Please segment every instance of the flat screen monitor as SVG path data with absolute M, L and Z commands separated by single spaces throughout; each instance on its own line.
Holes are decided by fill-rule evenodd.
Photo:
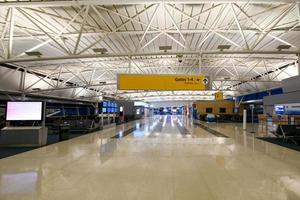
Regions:
M 103 107 L 107 107 L 107 102 L 103 102 Z
M 275 113 L 279 115 L 283 115 L 285 112 L 285 106 L 283 105 L 275 105 Z
M 106 108 L 102 108 L 102 113 L 106 113 L 107 111 L 107 109 Z
M 6 116 L 6 120 L 9 121 L 29 121 L 42 120 L 42 116 L 43 104 L 42 102 L 23 102 L 9 101 L 8 103 L 7 101 Z

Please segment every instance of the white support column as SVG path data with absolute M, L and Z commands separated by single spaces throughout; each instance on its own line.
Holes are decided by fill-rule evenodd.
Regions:
M 298 70 L 298 75 L 300 75 L 300 54 L 298 54 L 298 66 L 297 64 Z
M 129 62 L 128 66 L 129 70 L 129 74 L 131 74 L 131 68 L 132 62 L 132 58 L 133 57 L 129 56 Z
M 247 118 L 247 111 L 245 108 L 243 111 L 243 130 L 246 130 Z
M 46 117 L 46 101 L 44 101 L 43 104 L 43 114 L 42 127 L 45 128 L 46 126 L 45 127 Z

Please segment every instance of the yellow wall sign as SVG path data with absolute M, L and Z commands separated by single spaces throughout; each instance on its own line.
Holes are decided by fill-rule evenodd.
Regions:
M 215 100 L 223 100 L 223 92 L 216 92 L 215 95 Z
M 118 90 L 152 90 L 163 91 L 197 90 L 209 90 L 209 81 L 208 77 L 201 75 L 155 75 L 133 74 L 118 74 L 117 80 Z

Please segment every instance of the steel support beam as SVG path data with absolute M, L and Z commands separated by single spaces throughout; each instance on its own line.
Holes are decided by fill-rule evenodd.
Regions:
M 122 5 L 143 4 L 152 4 L 161 3 L 161 0 L 150 0 L 145 2 L 145 0 L 109 0 L 111 1 L 103 0 L 84 0 L 70 1 L 72 0 L 57 1 L 51 0 L 53 1 L 21 1 L 23 2 L 17 1 L 9 1 L 4 3 L 0 3 L 0 7 L 47 7 L 70 6 L 75 6 L 98 5 Z M 212 1 L 208 0 L 166 0 L 163 2 L 173 4 L 201 4 L 206 3 L 204 4 L 226 3 L 236 3 L 236 1 L 232 0 L 216 0 Z M 284 4 L 296 2 L 300 2 L 299 0 L 275 0 L 271 2 L 273 3 L 271 4 Z M 251 3 L 260 4 L 270 4 L 270 0 L 252 0 Z M 239 3 L 247 3 L 250 1 L 248 0 L 240 0 Z
M 122 54 L 97 54 L 81 55 L 77 55 L 57 56 L 51 57 L 29 58 L 24 58 L 8 59 L 0 60 L 0 64 L 7 63 L 33 62 L 46 61 L 61 60 L 80 59 L 97 58 L 128 57 L 133 56 L 131 57 L 142 56 L 175 56 L 179 54 L 184 55 L 197 55 L 200 53 L 203 55 L 221 54 L 224 55 L 228 54 L 235 55 L 241 54 L 256 55 L 254 54 L 261 55 L 296 55 L 300 54 L 300 51 L 264 51 L 256 50 L 254 51 L 204 51 L 200 52 L 196 51 L 176 52 L 167 52 L 145 53 L 140 53 Z
M 300 75 L 300 54 L 298 54 L 298 75 Z
M 49 39 L 48 35 L 42 34 L 34 34 L 34 33 L 30 36 L 29 36 L 25 34 L 21 34 L 19 33 L 18 35 L 14 34 L 14 40 L 32 40 L 33 37 L 41 39 Z M 125 35 L 142 35 L 146 32 L 142 30 L 129 30 L 127 31 L 121 30 L 113 33 L 115 34 L 127 36 Z M 207 32 L 209 29 L 182 29 L 180 30 L 182 34 L 198 34 Z M 101 36 L 104 34 L 111 33 L 113 32 L 94 32 L 91 31 L 87 32 L 83 32 L 82 35 L 86 37 L 91 36 Z M 214 32 L 225 33 L 239 34 L 240 31 L 235 29 L 226 30 L 216 29 L 210 29 Z M 58 36 L 63 37 L 75 38 L 78 36 L 78 32 L 71 32 L 67 33 L 63 33 Z M 263 32 L 258 29 L 243 29 L 243 32 L 248 34 L 251 33 L 259 33 Z M 274 29 L 269 32 L 278 34 L 286 32 L 286 29 Z M 148 30 L 146 34 L 150 35 L 153 34 L 157 34 L 161 32 L 162 31 L 156 30 Z M 178 34 L 177 30 L 170 29 L 172 30 L 166 30 L 165 32 L 169 34 Z M 289 31 L 289 32 L 296 33 L 294 34 L 299 33 L 300 35 L 300 30 L 298 29 L 294 29 Z M 9 37 L 8 36 L 4 36 L 2 40 L 4 41 L 8 41 Z M 22 29 L 19 25 L 15 25 L 17 28 Z M 269 34 L 270 37 L 274 37 L 275 39 L 275 36 Z M 4 24 L 0 22 L 0 25 L 1 23 L 4 27 Z

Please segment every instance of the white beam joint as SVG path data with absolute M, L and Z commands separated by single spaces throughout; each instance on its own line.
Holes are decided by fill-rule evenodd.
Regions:
M 9 37 L 8 46 L 7 57 L 8 59 L 11 58 L 13 49 L 13 40 L 14 28 L 14 24 L 15 20 L 14 19 L 15 15 L 14 8 L 10 8 L 10 18 L 9 33 Z

